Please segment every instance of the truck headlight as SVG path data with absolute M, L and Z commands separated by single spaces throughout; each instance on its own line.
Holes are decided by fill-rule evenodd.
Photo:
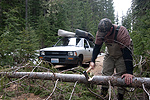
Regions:
M 45 55 L 45 52 L 43 51 L 41 51 L 41 55 Z
M 73 51 L 69 51 L 68 54 L 68 56 L 77 56 L 77 52 Z

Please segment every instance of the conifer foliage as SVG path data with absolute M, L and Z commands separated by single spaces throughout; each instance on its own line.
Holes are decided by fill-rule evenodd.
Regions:
M 34 53 L 34 51 L 44 47 L 50 46 L 54 45 L 54 44 L 58 39 L 57 33 L 58 29 L 63 29 L 69 31 L 75 31 L 75 29 L 81 29 L 86 31 L 90 31 L 94 36 L 97 30 L 97 25 L 100 19 L 106 17 L 111 18 L 109 19 L 114 20 L 114 16 L 113 1 L 111 0 L 12 0 L 14 1 L 6 0 L 1 0 L 0 3 L 0 47 L 1 45 L 0 52 L 0 64 L 1 66 L 8 65 L 13 65 L 28 61 L 29 57 L 30 59 Z
M 150 1 L 148 0 L 132 0 L 132 13 L 133 19 L 132 17 L 133 21 L 133 34 L 132 34 L 134 39 L 136 54 L 143 55 L 147 54 L 145 55 L 147 55 L 150 49 L 150 43 L 149 45 L 150 41 Z

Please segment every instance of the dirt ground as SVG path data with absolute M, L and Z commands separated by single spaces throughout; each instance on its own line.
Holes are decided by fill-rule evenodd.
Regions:
M 11 100 L 46 100 L 41 98 L 37 96 L 36 96 L 32 93 L 28 93 L 26 94 L 22 94 L 22 95 L 15 98 L 11 98 Z
M 90 71 L 90 74 L 95 75 L 101 75 L 102 66 L 103 64 L 103 60 L 104 56 L 98 56 L 96 60 L 96 65 L 95 69 L 94 69 Z M 36 96 L 32 93 L 29 93 L 25 94 L 21 94 L 23 95 L 16 97 L 10 99 L 12 100 L 46 100 L 44 99 L 43 99 L 38 96 Z M 16 89 L 17 86 L 16 85 L 10 86 L 9 90 L 10 89 L 12 90 Z M 2 98 L 2 96 L 0 96 L 0 98 Z M 52 100 L 51 98 L 50 100 Z M 3 99 L 0 99 L 1 100 Z
M 95 75 L 103 75 L 101 73 L 103 64 L 103 60 L 104 56 L 99 55 L 96 60 L 95 63 L 96 61 L 96 65 L 94 69 L 90 71 L 90 74 Z

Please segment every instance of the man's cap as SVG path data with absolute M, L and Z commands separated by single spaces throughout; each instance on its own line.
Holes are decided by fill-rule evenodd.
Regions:
M 112 23 L 110 19 L 106 18 L 102 19 L 101 19 L 98 25 L 98 35 L 102 37 L 104 37 L 108 32 L 108 30 L 109 32 L 112 26 Z

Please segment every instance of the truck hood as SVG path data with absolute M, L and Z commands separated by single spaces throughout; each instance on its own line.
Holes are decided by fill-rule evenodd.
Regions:
M 83 47 L 79 47 L 71 46 L 60 46 L 56 47 L 49 47 L 41 49 L 39 50 L 42 51 L 75 51 L 85 49 Z

